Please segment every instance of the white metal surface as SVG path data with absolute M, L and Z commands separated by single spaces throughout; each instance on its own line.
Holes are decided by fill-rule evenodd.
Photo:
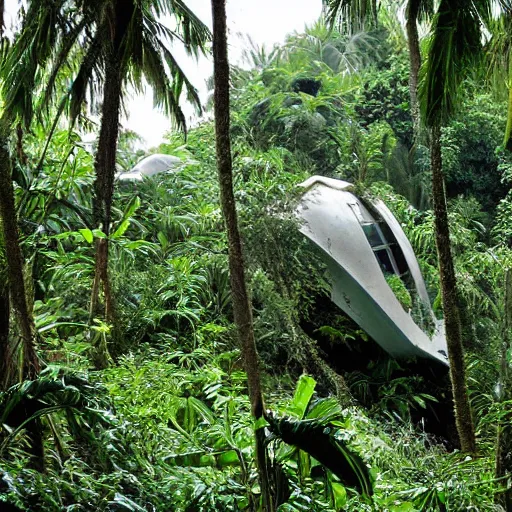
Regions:
M 435 320 L 437 326 L 435 334 L 430 338 L 404 309 L 389 286 L 361 224 L 373 218 L 361 199 L 352 193 L 352 185 L 343 181 L 314 176 L 301 185 L 306 189 L 296 213 L 302 222 L 301 231 L 323 251 L 332 279 L 332 300 L 344 311 L 385 350 L 394 357 L 429 357 L 448 365 L 443 321 Z M 372 206 L 380 216 L 379 221 L 387 224 L 401 249 L 419 296 L 434 319 L 422 274 L 412 248 L 399 223 L 382 201 L 372 201 Z
M 178 157 L 162 154 L 152 154 L 143 159 L 133 167 L 130 171 L 118 174 L 118 179 L 125 181 L 140 181 L 145 177 L 149 177 L 159 173 L 166 172 L 170 170 L 174 170 L 178 168 L 182 165 L 182 161 Z

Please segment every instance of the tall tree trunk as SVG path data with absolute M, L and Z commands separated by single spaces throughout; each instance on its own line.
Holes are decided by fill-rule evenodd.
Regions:
M 2 367 L 11 370 L 15 367 L 19 372 L 19 378 L 32 380 L 37 378 L 40 371 L 40 362 L 36 351 L 35 340 L 35 329 L 32 309 L 29 305 L 27 296 L 23 271 L 23 257 L 19 241 L 19 235 L 16 215 L 14 190 L 11 173 L 11 159 L 7 144 L 7 137 L 0 135 L 0 210 L 1 226 L 3 230 L 3 240 L 5 247 L 6 264 L 9 288 L 9 297 L 16 315 L 20 331 L 22 344 L 21 355 L 21 362 L 13 361 L 16 351 L 4 344 Z M 28 423 L 26 428 L 30 444 L 31 456 L 30 464 L 33 469 L 44 471 L 44 447 L 40 420 L 36 419 Z M 9 301 L 3 296 L 3 308 L 9 307 Z M 6 386 L 14 383 L 7 376 Z M 4 310 L 3 315 L 9 318 L 9 311 Z M 28 413 L 23 419 L 30 417 Z
M 500 403 L 509 404 L 512 399 L 512 374 L 508 360 L 512 342 L 512 273 L 511 269 L 507 269 L 505 274 L 504 293 L 505 297 L 504 304 L 504 315 L 502 339 L 502 348 L 500 370 Z M 512 473 L 512 410 L 510 405 L 505 405 L 506 409 L 506 416 L 498 423 L 496 446 L 496 461 L 495 474 L 496 478 L 501 478 Z M 504 492 L 497 493 L 495 502 L 499 504 L 508 512 L 512 512 L 512 489 L 509 488 Z
M 233 189 L 230 132 L 229 64 L 228 59 L 225 0 L 212 0 L 213 31 L 214 85 L 214 102 L 217 162 L 220 191 L 220 197 L 228 238 L 229 264 L 234 316 L 241 344 L 242 355 L 248 383 L 248 390 L 253 418 L 257 421 L 263 417 L 264 409 L 257 350 L 255 341 L 251 306 L 247 291 L 241 240 L 238 225 L 236 207 Z M 267 512 L 274 510 L 269 482 L 267 455 L 265 446 L 263 429 L 256 429 L 256 459 L 261 489 L 263 510 Z
M 2 221 L 10 296 L 17 318 L 23 343 L 21 374 L 23 378 L 32 379 L 37 377 L 40 369 L 40 365 L 35 346 L 35 330 L 32 309 L 28 306 L 25 284 L 23 274 L 23 257 L 19 241 L 18 228 L 15 209 L 14 190 L 11 174 L 11 162 L 6 137 L 1 137 L 0 142 L 0 217 Z
M 476 452 L 475 434 L 467 391 L 464 359 L 456 280 L 451 250 L 446 200 L 442 168 L 441 145 L 441 130 L 439 125 L 432 126 L 431 141 L 432 191 L 435 217 L 435 229 L 436 243 L 439 261 L 440 278 L 448 354 L 453 395 L 456 424 L 462 451 L 467 452 Z
M 509 94 L 508 99 L 508 109 L 506 129 L 505 131 L 504 146 L 508 152 L 512 152 L 512 54 L 509 59 L 509 73 L 508 90 Z
M 10 354 L 9 343 L 10 311 L 10 305 L 8 288 L 3 286 L 0 290 L 0 391 L 5 389 L 8 387 L 12 373 L 12 359 Z
M 421 65 L 421 58 L 417 22 L 421 0 L 409 0 L 406 11 L 406 29 L 408 40 L 410 67 L 409 83 L 410 91 L 411 115 L 413 120 L 414 142 L 418 139 L 420 128 L 420 112 L 418 100 L 418 82 L 419 72 Z
M 1 217 L 0 219 L 0 391 L 6 389 L 10 383 L 13 372 L 12 358 L 10 354 L 9 343 L 10 313 L 10 307 L 8 277 L 8 273 L 3 231 Z
M 512 400 L 512 372 L 508 361 L 510 350 L 512 346 L 512 269 L 507 269 L 505 273 L 504 294 L 504 312 L 502 348 L 500 370 L 500 382 L 501 394 L 500 401 L 507 404 Z M 505 417 L 498 423 L 496 445 L 496 460 L 495 475 L 498 479 L 512 473 L 512 408 L 508 404 Z M 507 121 L 504 140 L 504 146 L 508 157 L 512 149 L 512 58 L 509 59 L 508 108 Z M 499 504 L 508 512 L 512 512 L 512 489 L 507 490 L 496 495 L 495 501 Z
M 108 238 L 110 232 L 111 214 L 116 165 L 116 155 L 119 130 L 119 117 L 122 88 L 121 66 L 117 58 L 111 57 L 107 65 L 106 71 L 101 124 L 98 146 L 95 161 L 95 174 L 93 208 L 93 219 L 95 227 L 101 227 L 107 238 L 96 239 L 95 274 L 91 297 L 90 314 L 91 319 L 99 313 L 99 297 L 100 285 L 103 284 L 104 300 L 104 315 L 108 322 L 112 319 L 113 311 L 112 298 L 108 268 L 109 243 Z
M 104 91 L 100 132 L 95 161 L 95 174 L 93 206 L 93 220 L 96 227 L 102 227 L 107 238 L 96 240 L 95 275 L 91 294 L 90 315 L 90 320 L 99 313 L 99 297 L 100 285 L 103 284 L 104 298 L 104 318 L 111 323 L 114 314 L 112 294 L 108 270 L 109 254 L 109 239 L 113 196 L 116 167 L 116 157 L 119 132 L 119 119 L 124 71 L 123 64 L 124 60 L 123 47 L 135 8 L 134 0 L 115 0 L 109 12 L 111 31 L 106 62 Z
M 0 38 L 3 37 L 5 29 L 5 0 L 0 0 Z

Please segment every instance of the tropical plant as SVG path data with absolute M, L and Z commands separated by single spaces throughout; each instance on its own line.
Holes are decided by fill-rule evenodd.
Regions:
M 91 298 L 91 319 L 97 314 L 100 285 L 104 286 L 105 318 L 112 320 L 113 310 L 110 281 L 108 277 L 108 244 L 111 227 L 111 217 L 120 111 L 124 88 L 128 81 L 141 90 L 144 77 L 154 89 L 155 102 L 172 116 L 178 127 L 185 128 L 185 119 L 178 102 L 184 87 L 190 100 L 199 108 L 197 93 L 177 63 L 168 45 L 176 38 L 182 39 L 188 52 L 197 55 L 209 37 L 209 31 L 183 3 L 157 1 L 145 5 L 133 1 L 128 6 L 120 2 L 78 2 L 72 11 L 65 2 L 58 2 L 49 13 L 40 2 L 30 2 L 23 31 L 13 47 L 12 58 L 14 62 L 26 62 L 34 45 L 39 44 L 38 32 L 50 15 L 67 19 L 66 29 L 59 33 L 59 27 L 52 27 L 44 51 L 54 57 L 48 76 L 46 92 L 43 98 L 43 108 L 48 105 L 63 73 L 70 67 L 76 69 L 71 86 L 60 103 L 59 115 L 68 104 L 72 124 L 81 114 L 88 89 L 93 91 L 98 78 L 103 85 L 102 119 L 95 161 L 95 178 L 92 210 L 94 227 L 106 235 L 95 240 L 96 266 Z M 172 16 L 176 22 L 176 31 L 169 30 L 157 18 L 165 15 Z M 21 83 L 10 95 L 22 94 L 26 85 Z M 16 73 L 22 74 L 25 70 L 19 69 Z M 79 65 L 73 65 L 78 59 Z
M 456 414 L 457 426 L 463 450 L 472 451 L 476 450 L 474 430 L 465 382 L 464 358 L 459 310 L 457 304 L 457 288 L 451 251 L 442 164 L 441 143 L 441 127 L 452 114 L 457 103 L 458 93 L 463 74 L 480 53 L 481 45 L 480 38 L 481 34 L 480 15 L 487 16 L 489 12 L 489 5 L 476 5 L 472 2 L 462 2 L 459 7 L 441 1 L 433 23 L 428 57 L 425 63 L 424 82 L 422 87 L 424 119 L 431 132 L 432 193 L 435 213 L 436 241 L 439 258 L 440 277 L 451 374 Z

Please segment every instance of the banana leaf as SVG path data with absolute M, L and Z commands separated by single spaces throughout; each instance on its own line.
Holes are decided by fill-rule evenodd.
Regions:
M 268 423 L 268 427 L 272 433 L 286 443 L 295 446 L 309 454 L 333 473 L 348 487 L 357 489 L 362 494 L 370 497 L 373 493 L 373 485 L 368 468 L 360 456 L 351 451 L 342 440 L 335 437 L 337 428 L 318 420 L 294 420 L 287 417 L 279 418 L 269 412 L 265 417 Z

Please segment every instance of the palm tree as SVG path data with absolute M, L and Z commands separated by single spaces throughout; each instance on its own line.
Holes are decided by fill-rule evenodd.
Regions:
M 2 379 L 1 383 L 4 388 L 15 382 L 16 379 L 31 379 L 36 377 L 40 369 L 40 364 L 35 345 L 35 332 L 33 316 L 26 290 L 23 270 L 24 260 L 19 239 L 12 175 L 12 162 L 9 146 L 11 127 L 22 117 L 28 121 L 32 113 L 30 96 L 21 99 L 12 97 L 8 101 L 6 92 L 11 85 L 7 77 L 10 67 L 18 63 L 12 60 L 9 52 L 2 63 L 1 69 L 4 80 L 2 84 L 2 97 L 5 101 L 2 115 L 0 119 L 0 222 L 2 249 L 1 274 L 2 312 L 1 357 Z M 13 347 L 8 346 L 11 305 L 15 313 L 20 332 L 20 342 Z M 39 63 L 44 61 L 45 55 L 41 54 L 39 59 L 33 59 L 27 63 L 24 79 L 28 82 L 27 89 L 31 90 Z M 0 35 L 3 36 L 4 10 L 3 0 L 0 4 Z M 17 352 L 20 352 L 20 361 L 15 361 Z M 17 349 L 21 343 L 21 351 Z
M 10 305 L 6 256 L 2 224 L 0 218 L 0 377 L 0 390 L 5 389 L 6 376 L 10 373 L 10 363 L 8 341 L 9 343 L 10 317 Z
M 509 63 L 508 92 L 508 106 L 507 121 L 504 140 L 504 147 L 508 152 L 512 152 L 512 58 L 509 58 Z
M 499 398 L 503 405 L 505 411 L 507 412 L 497 424 L 496 457 L 495 474 L 496 478 L 502 478 L 510 473 L 512 469 L 511 451 L 512 443 L 512 427 L 510 424 L 510 403 L 512 391 L 512 372 L 510 371 L 508 359 L 512 342 L 511 336 L 512 332 L 512 269 L 506 269 L 504 283 L 504 312 L 502 340 L 502 349 L 500 365 Z M 509 487 L 505 492 L 497 492 L 495 499 L 508 512 L 512 511 L 512 491 Z
M 232 292 L 234 317 L 238 330 L 245 369 L 247 376 L 252 415 L 256 421 L 261 421 L 264 416 L 265 408 L 262 394 L 257 352 L 254 334 L 252 311 L 246 285 L 244 263 L 233 188 L 232 163 L 230 129 L 229 61 L 228 60 L 225 0 L 212 0 L 213 31 L 214 83 L 214 101 L 217 163 L 220 188 L 220 198 L 227 231 L 231 288 Z M 256 458 L 262 495 L 263 510 L 270 512 L 274 509 L 272 501 L 268 472 L 268 468 L 264 429 L 260 428 L 255 431 L 256 441 Z
M 3 232 L 3 240 L 6 268 L 4 278 L 7 282 L 1 283 L 2 287 L 8 284 L 9 294 L 2 294 L 4 308 L 9 308 L 10 302 L 16 314 L 21 336 L 21 364 L 17 365 L 11 359 L 15 357 L 15 350 L 9 349 L 7 344 L 9 322 L 1 329 L 6 331 L 2 337 L 4 343 L 1 351 L 4 358 L 2 364 L 4 370 L 19 366 L 19 377 L 31 379 L 36 377 L 39 372 L 40 365 L 35 346 L 35 330 L 32 312 L 29 304 L 25 285 L 23 269 L 23 257 L 19 241 L 13 185 L 10 171 L 11 159 L 7 146 L 7 136 L 0 136 L 0 222 Z M 15 376 L 9 373 L 4 373 L 1 378 L 5 386 L 12 384 Z M 4 316 L 9 320 L 9 312 L 4 310 Z
M 377 0 L 323 0 L 324 10 L 329 20 L 333 23 L 338 20 L 341 27 L 341 32 L 350 34 L 356 32 L 367 30 L 376 27 L 378 23 L 378 4 Z
M 28 126 L 32 117 L 32 92 L 36 79 L 38 69 L 48 58 L 47 48 L 51 42 L 50 36 L 42 46 L 39 54 L 22 63 L 13 58 L 13 54 L 9 48 L 0 68 L 3 79 L 2 86 L 3 111 L 0 120 L 0 246 L 0 307 L 1 311 L 0 356 L 0 368 L 1 372 L 0 389 L 4 390 L 16 381 L 37 379 L 40 371 L 40 361 L 36 351 L 35 330 L 31 300 L 28 296 L 24 276 L 24 259 L 20 244 L 12 176 L 12 159 L 9 147 L 11 128 L 23 119 Z M 31 450 L 31 466 L 39 470 L 44 470 L 44 448 L 40 419 L 35 419 L 26 425 Z M 20 340 L 10 344 L 10 306 L 15 312 L 20 333 Z M 17 82 L 10 81 L 12 71 L 23 67 L 23 73 L 17 75 Z M 55 27 L 61 19 L 51 18 L 51 24 L 41 27 L 43 31 L 51 27 Z M 0 26 L 3 35 L 3 14 L 4 2 L 0 2 Z M 11 94 L 20 84 L 28 94 Z M 22 408 L 20 412 L 23 416 L 22 421 L 31 416 L 30 410 Z M 54 14 L 46 2 L 42 2 L 50 15 Z
M 433 0 L 408 0 L 406 7 L 406 28 L 409 54 L 410 66 L 409 82 L 410 88 L 411 115 L 413 120 L 414 130 L 414 139 L 417 140 L 420 130 L 420 113 L 418 101 L 418 83 L 421 64 L 421 55 L 418 31 L 418 23 L 421 19 L 425 19 L 432 16 L 433 12 Z
M 320 20 L 311 26 L 307 26 L 303 34 L 294 33 L 288 36 L 281 55 L 291 66 L 295 70 L 301 70 L 306 67 L 310 67 L 321 72 L 327 67 L 334 73 L 346 75 L 360 71 L 366 66 L 380 59 L 378 48 L 380 41 L 370 32 L 363 30 L 357 32 L 343 33 L 333 29 Z
M 441 126 L 453 112 L 458 89 L 464 73 L 481 48 L 480 16 L 488 19 L 490 15 L 489 2 L 466 0 L 453 1 L 441 0 L 434 20 L 428 58 L 425 66 L 425 79 L 423 85 L 423 99 L 424 119 L 431 132 L 431 161 L 436 234 L 447 341 L 450 361 L 450 371 L 458 432 L 462 449 L 471 452 L 476 450 L 474 428 L 467 393 L 460 317 L 456 282 L 450 243 L 441 153 Z M 421 61 L 417 29 L 417 22 L 420 12 L 431 13 L 433 2 L 421 0 L 409 0 L 406 11 L 409 50 L 411 62 L 410 86 L 412 113 L 418 115 L 416 92 Z M 343 10 L 349 7 L 363 20 L 368 18 L 367 3 L 347 0 L 323 0 L 329 8 L 328 15 L 332 22 L 340 17 L 350 20 Z
M 431 149 L 432 193 L 435 216 L 436 243 L 438 254 L 441 286 L 451 378 L 457 428 L 462 450 L 472 452 L 476 449 L 475 434 L 467 392 L 460 314 L 458 304 L 458 291 L 451 250 L 441 153 L 441 128 L 451 117 L 456 107 L 461 82 L 481 54 L 482 44 L 481 19 L 490 19 L 491 13 L 490 2 L 483 1 L 460 0 L 456 2 L 448 0 L 441 0 L 434 18 L 427 59 L 424 65 L 424 79 L 420 89 L 422 104 L 423 117 L 427 126 L 431 132 Z
M 101 123 L 95 162 L 95 177 L 92 209 L 94 226 L 104 233 L 95 240 L 95 273 L 91 295 L 90 310 L 91 321 L 99 312 L 99 293 L 102 285 L 104 294 L 104 316 L 110 322 L 113 317 L 113 304 L 108 268 L 109 239 L 120 111 L 125 88 L 128 82 L 141 92 L 145 87 L 144 80 L 152 87 L 156 105 L 163 108 L 173 119 L 177 127 L 185 129 L 185 117 L 179 105 L 181 94 L 185 91 L 189 100 L 200 110 L 200 102 L 196 91 L 179 66 L 169 46 L 175 40 L 181 41 L 189 54 L 197 55 L 199 51 L 205 51 L 205 45 L 210 37 L 209 29 L 190 11 L 183 0 L 76 0 L 72 6 L 63 0 L 52 3 L 54 13 L 67 21 L 48 34 L 53 46 L 50 50 L 53 66 L 46 71 L 46 91 L 42 103 L 42 108 L 50 104 L 60 77 L 72 70 L 72 83 L 59 105 L 59 115 L 67 107 L 73 125 L 81 114 L 89 91 L 94 102 L 99 84 L 103 85 L 103 99 L 101 109 Z M 46 3 L 32 1 L 27 12 L 25 28 L 12 54 L 22 63 L 38 54 L 39 46 L 47 44 L 41 36 L 41 29 L 48 21 Z M 28 92 L 21 83 L 10 94 L 26 96 Z M 175 24 L 174 31 L 164 25 L 160 19 L 170 16 Z M 23 68 L 12 72 L 16 77 L 23 73 Z
M 510 455 L 512 451 L 512 426 L 509 420 L 512 410 L 510 405 L 512 398 L 512 375 L 508 361 L 510 350 L 512 346 L 512 269 L 506 269 L 504 283 L 504 312 L 499 382 L 499 398 L 504 412 L 503 419 L 498 422 L 497 429 L 495 477 L 501 479 L 512 472 L 512 459 Z M 512 23 L 512 10 L 509 3 L 508 9 L 504 9 L 500 16 L 487 27 L 491 35 L 487 50 L 490 58 L 491 71 L 493 76 L 497 75 L 500 83 L 507 82 L 508 92 L 507 120 L 503 144 L 504 150 L 502 158 L 506 161 L 510 161 L 512 154 L 512 39 L 511 35 Z M 508 489 L 504 492 L 496 492 L 495 500 L 508 512 L 512 512 L 512 490 Z
M 507 122 L 505 130 L 504 143 L 504 147 L 508 153 L 512 152 L 512 38 L 511 34 L 512 28 L 512 6 L 509 4 L 502 7 L 502 11 L 499 16 L 495 19 L 490 20 L 486 27 L 491 36 L 487 46 L 487 52 L 489 56 L 491 77 L 496 78 L 500 85 L 504 82 L 507 84 L 508 92 Z
M 414 126 L 414 139 L 418 138 L 420 127 L 420 115 L 417 96 L 419 75 L 421 64 L 421 56 L 418 31 L 418 22 L 424 19 L 428 19 L 433 13 L 434 0 L 407 0 L 405 12 L 406 18 L 406 27 L 410 64 L 410 73 L 409 77 L 410 89 L 411 113 Z M 333 26 L 338 21 L 344 30 L 351 32 L 354 28 L 369 26 L 373 27 L 377 25 L 377 8 L 375 2 L 356 0 L 322 0 L 327 12 L 327 18 Z

